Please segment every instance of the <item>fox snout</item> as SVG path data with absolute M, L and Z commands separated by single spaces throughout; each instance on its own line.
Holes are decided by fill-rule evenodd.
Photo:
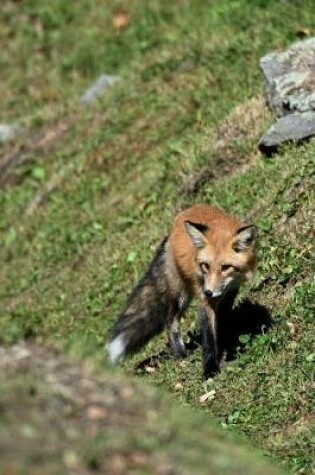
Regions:
M 214 299 L 219 297 L 223 295 L 224 289 L 215 289 L 217 290 L 204 289 L 204 294 L 208 301 L 209 300 Z
M 237 280 L 234 276 L 230 276 L 224 279 L 211 279 L 211 275 L 209 279 L 210 281 L 211 282 L 207 282 L 207 278 L 206 280 L 205 278 L 203 291 L 205 296 L 208 300 L 211 299 L 215 299 L 220 297 L 224 295 L 226 291 L 227 291 L 233 287 L 233 286 Z
M 211 290 L 207 289 L 205 289 L 204 292 L 205 295 L 207 299 L 208 299 L 212 298 L 213 294 L 213 292 Z

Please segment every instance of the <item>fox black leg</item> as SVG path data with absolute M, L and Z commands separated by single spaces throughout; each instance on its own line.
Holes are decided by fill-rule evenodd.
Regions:
M 217 312 L 220 316 L 221 317 L 228 316 L 231 312 L 234 302 L 235 298 L 236 298 L 239 291 L 239 289 L 238 288 L 230 291 L 224 295 L 224 297 L 218 306 Z
M 186 308 L 188 304 L 188 299 L 182 299 L 179 301 L 174 303 L 171 307 L 168 321 L 166 327 L 168 338 L 169 345 L 174 356 L 174 357 L 179 359 L 187 357 L 187 352 L 184 341 L 183 341 L 180 329 L 180 318 Z
M 179 324 L 177 317 L 174 317 L 171 322 L 168 323 L 167 327 L 168 341 L 172 352 L 175 358 L 179 358 L 177 359 L 183 358 L 187 356 L 187 351 L 183 340 L 181 334 Z
M 235 299 L 237 296 L 239 289 L 234 289 L 227 293 L 219 304 L 216 312 L 217 314 L 217 326 L 218 356 L 220 360 L 226 348 L 229 334 L 229 325 L 231 325 L 230 320 L 232 310 Z
M 201 331 L 202 342 L 203 360 L 203 364 L 204 378 L 207 379 L 215 375 L 219 370 L 219 360 L 217 343 L 216 326 L 216 319 L 215 314 L 212 309 L 206 310 L 205 308 L 201 308 L 199 315 L 199 323 Z

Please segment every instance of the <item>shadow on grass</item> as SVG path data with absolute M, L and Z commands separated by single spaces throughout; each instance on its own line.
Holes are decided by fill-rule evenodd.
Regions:
M 241 335 L 247 335 L 249 340 L 253 339 L 254 337 L 267 332 L 273 324 L 273 319 L 268 309 L 264 306 L 246 299 L 240 303 L 228 314 L 223 316 L 218 323 L 218 343 L 221 355 L 226 352 L 226 360 L 232 360 L 236 358 L 240 351 L 244 351 L 247 341 L 243 343 L 239 340 Z
M 264 306 L 246 299 L 238 304 L 230 313 L 220 316 L 218 323 L 218 344 L 221 360 L 224 354 L 227 362 L 237 358 L 240 352 L 244 351 L 246 346 L 250 340 L 259 335 L 267 332 L 273 324 L 273 319 L 268 309 Z M 152 355 L 137 363 L 135 367 L 135 372 L 150 372 L 150 368 L 157 368 L 161 362 L 174 357 L 167 347 L 158 353 Z M 201 344 L 201 335 L 198 328 L 194 332 L 188 331 L 185 343 L 186 348 L 190 353 L 196 350 Z M 240 341 L 240 335 L 247 335 L 246 343 Z

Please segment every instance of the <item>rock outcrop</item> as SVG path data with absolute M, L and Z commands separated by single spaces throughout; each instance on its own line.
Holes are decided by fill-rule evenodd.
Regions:
M 259 142 L 259 147 L 261 151 L 269 155 L 276 151 L 280 145 L 289 141 L 300 141 L 315 135 L 315 37 L 293 44 L 288 50 L 281 52 L 273 52 L 263 57 L 260 62 L 260 66 L 264 75 L 266 99 L 269 106 L 278 120 L 264 135 Z

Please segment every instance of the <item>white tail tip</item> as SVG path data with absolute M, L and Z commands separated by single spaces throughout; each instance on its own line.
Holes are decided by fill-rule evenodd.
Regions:
M 109 359 L 111 363 L 115 363 L 119 361 L 123 356 L 125 348 L 125 345 L 124 340 L 122 335 L 119 335 L 107 344 L 106 347 L 108 353 Z

